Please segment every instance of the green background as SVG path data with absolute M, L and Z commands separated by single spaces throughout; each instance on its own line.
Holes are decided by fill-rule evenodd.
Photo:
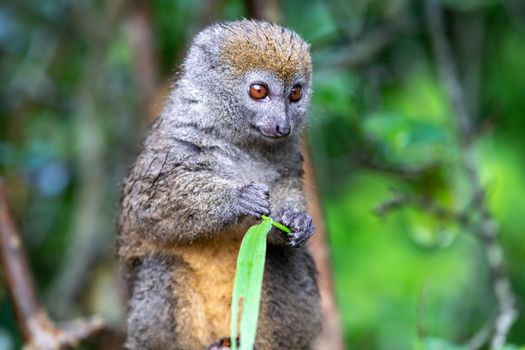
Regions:
M 314 62 L 314 92 L 308 136 L 328 231 L 336 293 L 346 344 L 349 349 L 454 349 L 465 344 L 497 312 L 483 245 L 470 231 L 453 220 L 436 217 L 426 209 L 411 203 L 380 217 L 374 209 L 395 196 L 425 198 L 450 211 L 461 212 L 472 200 L 472 186 L 460 165 L 464 142 L 469 142 L 487 202 L 499 228 L 507 268 L 521 313 L 525 291 L 525 3 L 517 0 L 444 1 L 445 31 L 475 130 L 471 141 L 457 136 L 456 117 L 440 79 L 421 1 L 397 0 L 310 1 L 282 0 L 277 4 L 281 23 L 296 30 L 310 43 Z M 98 312 L 116 329 L 120 328 L 124 306 L 121 282 L 114 278 L 114 220 L 121 182 L 134 158 L 151 113 L 144 101 L 150 75 L 144 73 L 138 53 L 148 51 L 147 45 L 138 50 L 132 45 L 133 30 L 150 30 L 155 71 L 152 80 L 159 87 L 168 85 L 192 36 L 214 20 L 232 20 L 249 16 L 245 2 L 239 1 L 48 1 L 4 1 L 0 7 L 0 175 L 5 178 L 13 208 L 23 236 L 40 295 L 54 320 Z M 0 284 L 0 349 L 19 349 L 21 342 L 4 284 Z M 525 345 L 525 317 L 520 314 L 509 335 L 509 344 Z M 134 19 L 137 15 L 147 19 L 143 28 Z M 153 109 L 162 103 L 155 92 Z

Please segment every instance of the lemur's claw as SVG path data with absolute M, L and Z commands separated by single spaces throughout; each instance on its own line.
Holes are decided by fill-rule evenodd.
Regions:
M 304 245 L 313 234 L 315 231 L 315 227 L 310 216 L 304 212 L 291 209 L 286 209 L 283 213 L 278 220 L 280 222 L 291 229 L 292 233 L 286 233 L 282 232 L 282 234 L 287 241 L 288 245 L 292 247 L 300 247 Z
M 270 187 L 264 184 L 251 182 L 251 183 L 243 187 L 239 190 L 237 199 L 240 213 L 246 215 L 259 219 L 264 215 L 269 215 L 270 211 L 270 204 L 269 197 Z

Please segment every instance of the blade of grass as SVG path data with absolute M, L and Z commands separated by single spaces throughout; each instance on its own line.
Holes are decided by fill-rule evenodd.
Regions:
M 262 218 L 265 219 L 269 219 L 271 220 L 271 224 L 275 227 L 288 234 L 292 233 L 291 232 L 291 230 L 286 226 L 268 217 L 263 215 Z
M 237 261 L 237 268 L 234 280 L 234 285 L 231 312 L 231 346 L 232 350 L 237 350 L 236 340 L 238 335 L 237 331 L 239 310 L 239 303 L 242 298 L 242 304 L 240 330 L 240 350 L 252 350 L 255 342 L 255 339 L 259 309 L 266 251 L 266 236 L 271 228 L 272 220 L 264 217 L 261 223 L 253 226 L 248 230 L 241 244 Z

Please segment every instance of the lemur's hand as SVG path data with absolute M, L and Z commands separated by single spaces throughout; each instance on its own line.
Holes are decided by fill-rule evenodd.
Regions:
M 241 215 L 247 215 L 255 218 L 260 219 L 262 215 L 269 215 L 270 211 L 270 206 L 269 197 L 270 187 L 264 184 L 251 182 L 251 183 L 242 187 L 236 194 L 236 204 Z
M 274 218 L 277 221 L 290 228 L 291 233 L 286 233 L 278 229 L 273 229 L 279 232 L 280 238 L 288 245 L 292 247 L 300 247 L 304 245 L 313 234 L 315 231 L 315 227 L 309 214 L 308 213 L 292 209 L 287 209 L 282 212 L 282 214 Z

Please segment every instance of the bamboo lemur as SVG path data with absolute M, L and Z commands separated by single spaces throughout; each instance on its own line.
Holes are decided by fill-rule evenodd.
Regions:
M 274 228 L 269 234 L 261 307 L 255 349 L 308 349 L 321 328 L 315 266 L 304 245 L 314 232 L 312 220 L 306 212 L 300 142 L 311 96 L 312 65 L 308 45 L 293 31 L 265 22 L 243 20 L 212 25 L 196 36 L 182 65 L 180 77 L 173 86 L 163 109 L 144 142 L 143 147 L 124 185 L 118 218 L 118 256 L 125 269 L 130 293 L 126 349 L 204 349 L 218 339 L 229 336 L 231 295 L 237 255 L 242 235 L 263 215 L 269 215 L 292 229 L 290 236 Z

